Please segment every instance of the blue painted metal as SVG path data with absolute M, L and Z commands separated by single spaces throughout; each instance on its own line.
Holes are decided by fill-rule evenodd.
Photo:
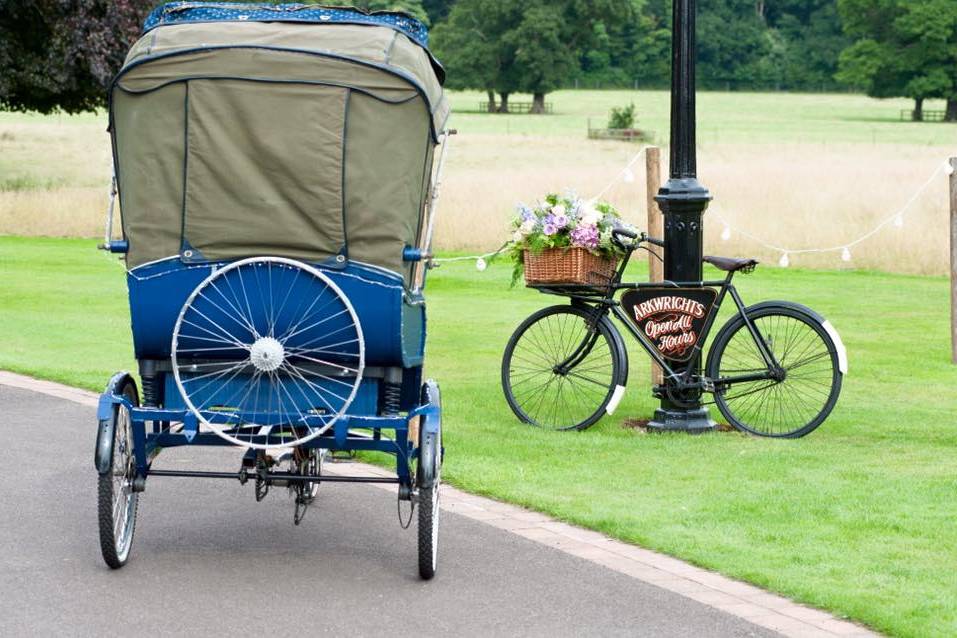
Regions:
M 343 292 L 353 305 L 364 332 L 366 365 L 413 367 L 422 365 L 424 359 L 425 329 L 425 305 L 406 298 L 402 276 L 381 269 L 349 261 L 342 270 L 328 268 L 320 264 L 311 264 L 324 272 Z M 127 279 L 129 293 L 135 357 L 139 358 L 167 359 L 170 355 L 172 333 L 178 314 L 192 291 L 215 270 L 223 266 L 226 262 L 186 263 L 174 257 L 141 266 L 131 271 Z
M 425 257 L 425 253 L 421 249 L 407 246 L 403 250 L 403 261 L 408 262 L 416 262 L 420 261 Z
M 187 410 L 183 420 L 183 434 L 187 441 L 188 442 L 192 442 L 198 432 L 199 423 L 195 414 Z
M 97 413 L 98 424 L 94 455 L 94 464 L 100 475 L 109 472 L 112 458 L 115 422 L 115 412 L 116 406 L 122 404 L 131 409 L 134 408 L 125 397 L 119 394 L 126 382 L 136 383 L 128 372 L 122 371 L 112 376 L 98 402 Z
M 418 454 L 417 445 L 408 438 L 410 419 L 422 416 L 423 426 L 429 433 L 439 433 L 441 405 L 437 402 L 428 402 L 416 407 L 406 416 L 391 417 L 346 415 L 336 422 L 329 432 L 305 443 L 302 447 L 327 449 L 334 451 L 375 451 L 391 454 L 396 457 L 396 471 L 401 484 L 411 486 L 412 478 L 409 469 L 409 462 Z M 188 410 L 130 406 L 122 397 L 115 397 L 117 403 L 125 403 L 130 409 L 133 423 L 134 449 L 138 473 L 142 476 L 147 476 L 149 467 L 148 459 L 159 449 L 189 445 L 212 446 L 231 446 L 228 441 L 212 433 L 198 431 L 194 426 L 196 419 Z M 182 425 L 177 431 L 147 432 L 146 423 L 167 421 Z M 393 432 L 392 437 L 384 436 L 378 439 L 358 434 L 356 430 L 371 430 L 375 429 Z M 257 435 L 250 438 L 250 443 L 263 444 L 272 443 L 267 435 Z M 435 397 L 434 392 L 423 392 L 424 396 Z
M 128 253 L 129 249 L 129 241 L 125 239 L 120 240 L 113 240 L 107 243 L 105 246 L 108 251 L 112 253 L 119 253 L 123 254 Z

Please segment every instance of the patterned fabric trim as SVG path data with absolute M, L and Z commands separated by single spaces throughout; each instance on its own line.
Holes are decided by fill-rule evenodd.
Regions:
M 366 12 L 359 9 L 294 3 L 275 4 L 259 3 L 231 3 L 182 1 L 168 3 L 156 7 L 145 20 L 143 30 L 144 34 L 159 26 L 191 22 L 243 21 L 360 24 L 389 27 L 402 33 L 421 46 L 427 49 L 429 36 L 427 27 L 420 21 L 404 13 L 379 11 Z

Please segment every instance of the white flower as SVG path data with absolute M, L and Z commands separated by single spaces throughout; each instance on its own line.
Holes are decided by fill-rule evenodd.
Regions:
M 566 215 L 566 209 L 564 205 L 560 204 L 557 204 L 551 208 L 551 213 L 558 217 L 562 217 Z
M 583 203 L 581 207 L 581 211 L 580 222 L 589 225 L 597 225 L 604 215 L 601 212 L 597 210 L 592 202 L 588 201 Z
M 534 229 L 536 224 L 535 220 L 527 220 L 520 226 L 519 231 L 524 237 L 532 233 Z
M 520 230 L 516 230 L 513 234 L 512 239 L 515 242 L 520 242 L 525 238 L 525 234 Z

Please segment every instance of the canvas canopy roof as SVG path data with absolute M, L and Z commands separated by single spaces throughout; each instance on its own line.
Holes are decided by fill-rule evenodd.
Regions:
M 231 5 L 207 3 L 175 3 L 156 10 L 147 21 L 147 31 L 134 45 L 112 87 L 111 119 L 124 232 L 130 244 L 129 268 L 176 254 L 187 260 L 217 260 L 271 254 L 319 262 L 340 255 L 407 274 L 401 249 L 416 244 L 431 171 L 432 148 L 450 113 L 441 88 L 441 70 L 423 45 L 424 26 L 401 14 L 369 14 L 358 11 L 294 5 Z

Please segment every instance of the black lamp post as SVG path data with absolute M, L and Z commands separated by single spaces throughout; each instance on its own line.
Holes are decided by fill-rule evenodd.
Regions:
M 710 192 L 696 179 L 695 94 L 695 0 L 674 0 L 673 21 L 670 156 L 670 179 L 659 191 L 656 199 L 664 217 L 664 279 L 672 281 L 698 281 L 702 280 L 703 232 L 703 214 L 711 198 Z M 700 404 L 700 392 L 682 394 L 671 386 L 663 399 L 648 428 L 664 431 L 682 431 L 693 433 L 712 431 L 716 425 L 709 417 L 708 410 Z M 700 356 L 696 356 L 685 365 L 699 371 L 701 366 Z

